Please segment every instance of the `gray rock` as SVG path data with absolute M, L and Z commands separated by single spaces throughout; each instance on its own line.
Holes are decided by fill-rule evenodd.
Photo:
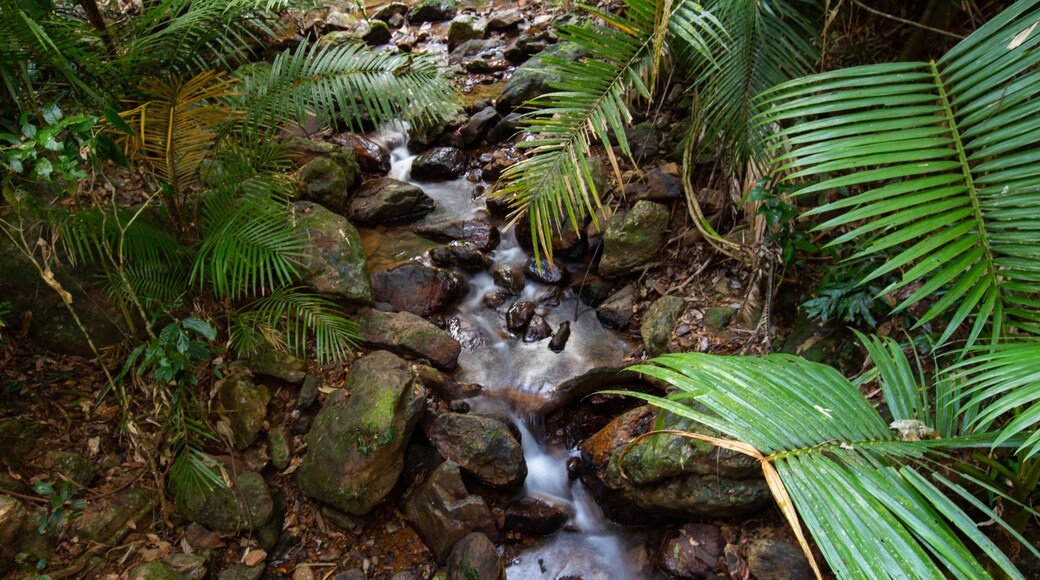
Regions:
M 411 10 L 408 17 L 410 22 L 416 23 L 442 21 L 450 19 L 454 15 L 456 8 L 454 0 L 427 0 Z
M 310 161 L 300 169 L 294 176 L 296 182 L 295 187 L 297 195 L 303 199 L 316 202 L 338 213 L 342 213 L 346 209 L 349 197 L 349 189 L 353 186 L 356 175 L 349 175 L 342 166 L 332 159 L 325 157 L 318 157 Z
M 574 61 L 584 56 L 584 51 L 571 43 L 561 43 L 545 49 L 522 65 L 513 75 L 507 83 L 495 105 L 501 113 L 506 114 L 519 107 L 529 100 L 551 91 L 550 82 L 560 82 L 561 78 L 543 72 L 546 67 L 545 58 L 552 58 L 570 61 Z
M 216 531 L 227 532 L 237 532 L 245 530 L 256 530 L 263 527 L 271 517 L 273 510 L 273 500 L 267 484 L 263 477 L 255 472 L 239 471 L 230 467 L 226 460 L 224 469 L 231 481 L 231 487 L 216 487 L 204 493 L 187 492 L 175 498 L 178 512 L 187 519 Z
M 291 457 L 290 440 L 284 430 L 280 429 L 271 429 L 268 433 L 268 446 L 272 464 L 277 470 L 285 470 L 289 465 Z
M 456 543 L 470 533 L 476 531 L 482 532 L 490 538 L 498 539 L 498 532 L 487 504 L 480 496 L 470 495 L 462 480 L 458 465 L 452 461 L 445 461 L 429 474 L 427 479 L 404 501 L 403 510 L 408 520 L 414 525 L 434 554 L 437 561 L 443 563 Z
M 708 309 L 704 316 L 704 322 L 707 327 L 716 330 L 722 330 L 726 328 L 732 320 L 737 311 L 735 308 L 715 306 Z
M 411 178 L 419 180 L 444 180 L 453 179 L 461 175 L 466 169 L 468 162 L 466 154 L 460 149 L 453 147 L 436 147 L 418 155 L 413 162 L 411 173 Z
M 651 356 L 657 356 L 668 353 L 673 329 L 676 321 L 685 308 L 684 300 L 676 296 L 663 296 L 651 304 L 644 316 L 641 327 L 641 333 L 646 347 Z
M 375 300 L 389 304 L 397 310 L 427 317 L 441 312 L 468 292 L 469 287 L 465 278 L 453 271 L 427 266 L 418 262 L 409 262 L 392 268 L 378 271 L 373 275 L 373 287 Z
M 403 467 L 404 447 L 425 407 L 426 391 L 406 362 L 387 351 L 376 351 L 357 360 L 348 374 L 344 388 L 336 391 L 327 398 L 307 437 L 308 447 L 303 464 L 297 473 L 300 487 L 305 495 L 323 501 L 351 514 L 365 515 L 393 488 Z
M 306 256 L 301 267 L 301 275 L 304 283 L 317 292 L 329 294 L 355 302 L 370 303 L 373 299 L 372 281 L 366 254 L 358 232 L 345 217 L 335 214 L 317 204 L 306 202 L 297 202 L 293 204 L 293 218 L 295 223 L 310 240 Z
M 603 237 L 604 246 L 603 254 L 599 264 L 599 272 L 602 276 L 610 278 L 624 276 L 642 271 L 666 245 L 669 222 L 669 210 L 656 202 L 638 201 L 629 212 L 616 214 L 611 218 Z
M 639 162 L 656 157 L 659 153 L 660 135 L 660 131 L 650 122 L 642 122 L 633 127 L 626 129 L 626 134 L 631 150 L 636 161 Z
M 550 242 L 554 256 L 575 260 L 580 259 L 585 253 L 587 246 L 585 235 L 585 229 L 588 222 L 587 218 L 578 217 L 579 228 L 575 229 L 574 225 L 570 220 L 565 218 L 562 224 L 552 224 L 550 228 L 551 235 Z M 515 234 L 519 245 L 532 252 L 534 245 L 530 220 L 524 219 L 516 223 Z
M 496 546 L 483 533 L 475 532 L 466 536 L 455 544 L 448 559 L 447 564 L 446 580 L 504 580 L 505 576 L 503 566 L 499 558 Z
M 501 235 L 497 228 L 491 224 L 481 220 L 443 220 L 434 222 L 417 224 L 413 229 L 417 234 L 427 238 L 439 241 L 464 241 L 468 242 L 481 251 L 488 252 L 496 248 L 501 240 Z
M 143 531 L 149 527 L 158 500 L 152 492 L 132 487 L 117 492 L 110 496 L 89 499 L 82 515 L 73 521 L 74 533 L 82 539 L 109 546 L 117 546 L 131 530 L 130 524 L 135 530 Z
M 430 251 L 430 259 L 436 265 L 441 267 L 458 269 L 466 272 L 473 273 L 487 269 L 491 263 L 490 258 L 485 254 L 468 242 L 456 241 L 446 246 L 437 247 Z
M 596 314 L 601 323 L 610 328 L 621 330 L 627 328 L 635 309 L 638 293 L 635 286 L 630 284 L 622 288 L 613 294 L 597 308 Z
M 501 118 L 496 109 L 488 107 L 472 115 L 468 122 L 460 130 L 460 135 L 465 146 L 471 146 L 481 141 L 488 132 Z
M 437 203 L 417 186 L 391 178 L 383 178 L 366 184 L 350 202 L 347 215 L 353 223 L 364 225 L 382 225 L 413 222 L 434 210 Z
M 814 574 L 808 561 L 800 548 L 791 543 L 770 539 L 755 539 L 748 545 L 748 566 L 753 577 L 757 580 L 807 580 L 813 578 Z
M 487 33 L 488 21 L 484 18 L 470 14 L 463 14 L 455 17 L 449 24 L 447 34 L 447 41 L 449 52 L 464 42 L 477 39 L 483 39 Z
M 371 46 L 380 46 L 390 42 L 392 35 L 386 22 L 379 20 L 360 20 L 351 27 L 350 31 L 361 39 L 367 44 Z
M 516 487 L 522 484 L 527 472 L 521 445 L 513 435 L 508 426 L 499 420 L 470 414 L 445 413 L 436 417 L 425 429 L 428 439 L 441 456 L 456 463 L 464 472 L 493 487 Z
M 269 347 L 262 348 L 247 355 L 244 361 L 246 366 L 253 374 L 272 376 L 297 385 L 302 382 L 306 375 L 306 361 L 288 352 Z
M 523 20 L 523 16 L 519 10 L 515 8 L 494 11 L 489 17 L 487 27 L 490 30 L 508 30 L 517 27 Z
M 416 315 L 406 312 L 388 313 L 370 309 L 362 309 L 356 317 L 362 335 L 369 347 L 388 350 L 402 356 L 429 360 L 434 365 L 443 369 L 455 368 L 462 346 L 444 330 Z
M 428 365 L 413 365 L 413 369 L 428 390 L 432 391 L 442 398 L 450 402 L 457 400 L 475 397 L 481 393 L 482 389 L 480 385 L 463 383 L 459 383 L 448 375 Z
M 722 571 L 720 566 L 724 544 L 719 527 L 707 524 L 686 524 L 668 535 L 662 543 L 658 553 L 657 563 L 659 568 L 671 578 L 714 578 Z
M 549 346 L 550 350 L 557 352 L 563 351 L 570 336 L 570 321 L 563 321 L 560 326 L 554 334 Z
M 490 129 L 487 135 L 487 141 L 490 143 L 498 143 L 504 141 L 514 139 L 520 128 L 520 122 L 522 118 L 519 113 L 513 112 L 506 115 L 496 124 Z M 487 174 L 487 169 L 485 166 L 485 175 L 490 179 L 498 179 L 505 167 L 497 168 L 498 173 Z M 515 161 L 509 165 L 515 164 Z
M 312 373 L 308 373 L 305 377 L 294 405 L 294 410 L 299 411 L 305 410 L 311 407 L 317 400 L 321 383 L 321 379 L 316 375 Z
M 175 571 L 179 573 L 187 580 L 200 580 L 207 575 L 207 559 L 205 555 L 201 553 L 196 553 L 190 554 L 182 552 L 179 552 L 168 555 L 162 561 Z
M 262 427 L 267 414 L 267 406 L 271 398 L 268 388 L 262 384 L 255 384 L 248 376 L 240 374 L 227 379 L 220 387 L 219 399 L 222 407 L 230 418 L 235 450 L 242 450 L 248 447 L 254 442 Z
M 670 202 L 680 199 L 684 197 L 684 193 L 681 179 L 677 177 L 667 174 L 656 167 L 645 173 L 644 179 L 646 183 L 645 199 L 652 201 Z
M 372 18 L 387 22 L 395 15 L 404 15 L 408 12 L 409 6 L 407 3 L 401 2 L 390 2 L 378 8 L 373 14 Z

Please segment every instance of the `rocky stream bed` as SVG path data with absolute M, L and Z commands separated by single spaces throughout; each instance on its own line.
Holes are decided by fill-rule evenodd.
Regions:
M 543 55 L 576 56 L 553 35 L 554 9 L 520 3 L 467 6 L 431 1 L 414 7 L 393 2 L 370 12 L 371 21 L 337 11 L 306 16 L 303 28 L 322 32 L 320 43 L 351 41 L 441 53 L 460 76 L 466 110 L 440 131 L 415 131 L 404 125 L 376 128 L 364 135 L 306 127 L 291 141 L 297 166 L 293 222 L 311 241 L 303 283 L 350 306 L 366 343 L 350 363 L 322 367 L 273 351 L 234 364 L 211 398 L 227 449 L 219 458 L 232 485 L 202 498 L 178 498 L 174 520 L 164 523 L 142 459 L 131 456 L 118 439 L 111 400 L 95 407 L 83 360 L 38 350 L 35 344 L 64 353 L 77 341 L 55 298 L 6 250 L 1 257 L 3 295 L 32 316 L 16 346 L 2 356 L 5 392 L 40 385 L 3 407 L 0 429 L 0 569 L 21 578 L 39 561 L 51 577 L 174 578 L 490 578 L 809 578 L 809 565 L 786 532 L 755 461 L 690 440 L 658 434 L 629 449 L 629 440 L 654 428 L 705 431 L 689 422 L 623 397 L 594 394 L 610 387 L 661 393 L 663 386 L 622 368 L 663 352 L 694 351 L 728 354 L 759 349 L 755 312 L 745 313 L 753 273 L 709 256 L 688 224 L 675 151 L 683 96 L 677 94 L 657 116 L 638 120 L 631 129 L 637 165 L 624 167 L 623 188 L 601 163 L 593 172 L 608 195 L 599 227 L 567 228 L 553 239 L 556 262 L 535 264 L 525 224 L 506 230 L 503 200 L 488 196 L 502 171 L 518 160 L 518 106 L 549 88 L 537 68 Z M 70 482 L 87 504 L 58 531 L 37 532 L 46 505 L 31 490 L 36 481 Z M 75 289 L 96 342 L 112 346 L 123 336 L 98 288 L 72 271 L 63 272 Z M 818 328 L 793 334 L 787 349 L 827 347 L 827 336 Z M 700 203 L 711 215 L 725 208 L 727 195 L 705 186 Z

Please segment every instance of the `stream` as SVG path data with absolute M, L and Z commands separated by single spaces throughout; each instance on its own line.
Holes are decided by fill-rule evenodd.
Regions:
M 543 300 L 550 287 L 527 279 L 523 292 L 496 309 L 485 305 L 483 298 L 495 285 L 489 270 L 468 276 L 470 293 L 445 315 L 450 331 L 463 345 L 455 377 L 459 382 L 480 384 L 485 388 L 480 396 L 466 401 L 474 411 L 506 411 L 520 430 L 528 473 L 522 493 L 564 508 L 571 517 L 563 529 L 505 563 L 508 576 L 515 578 L 582 578 L 586 580 L 627 578 L 638 579 L 645 577 L 628 555 L 633 543 L 626 539 L 621 527 L 608 520 L 580 481 L 568 477 L 567 460 L 577 455 L 579 450 L 545 444 L 542 437 L 543 418 L 525 411 L 523 401 L 535 402 L 554 386 L 598 366 L 618 366 L 631 346 L 599 323 L 594 310 L 582 304 L 567 286 L 558 300 Z M 482 199 L 473 195 L 479 185 L 464 178 L 434 182 L 411 180 L 412 153 L 408 149 L 406 125 L 394 125 L 385 128 L 371 138 L 391 151 L 390 177 L 417 185 L 437 203 L 437 209 L 426 218 L 429 222 L 445 219 L 479 219 L 488 215 Z M 514 302 L 523 300 L 537 304 L 536 310 L 554 330 L 567 320 L 570 324 L 571 336 L 562 352 L 554 352 L 547 347 L 548 339 L 528 343 L 504 329 L 505 310 Z M 424 252 L 437 244 L 424 240 L 405 227 L 383 232 L 362 231 L 362 237 L 380 236 L 379 243 L 365 242 L 374 269 L 409 260 L 425 260 Z M 503 232 L 501 244 L 491 254 L 493 264 L 522 267 L 529 257 L 511 231 Z

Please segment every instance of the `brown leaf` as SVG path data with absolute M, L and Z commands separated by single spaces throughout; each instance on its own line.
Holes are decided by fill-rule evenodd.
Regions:
M 243 564 L 250 567 L 258 565 L 266 559 L 267 555 L 267 551 L 256 549 L 258 550 L 251 550 L 244 555 L 242 561 Z

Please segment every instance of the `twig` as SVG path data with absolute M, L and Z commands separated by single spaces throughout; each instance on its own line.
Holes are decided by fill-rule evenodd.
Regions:
M 964 36 L 951 32 L 922 24 L 914 21 L 883 12 L 865 5 L 859 0 L 851 0 L 854 4 L 867 11 L 876 15 L 933 32 L 957 39 L 959 40 L 965 38 Z

